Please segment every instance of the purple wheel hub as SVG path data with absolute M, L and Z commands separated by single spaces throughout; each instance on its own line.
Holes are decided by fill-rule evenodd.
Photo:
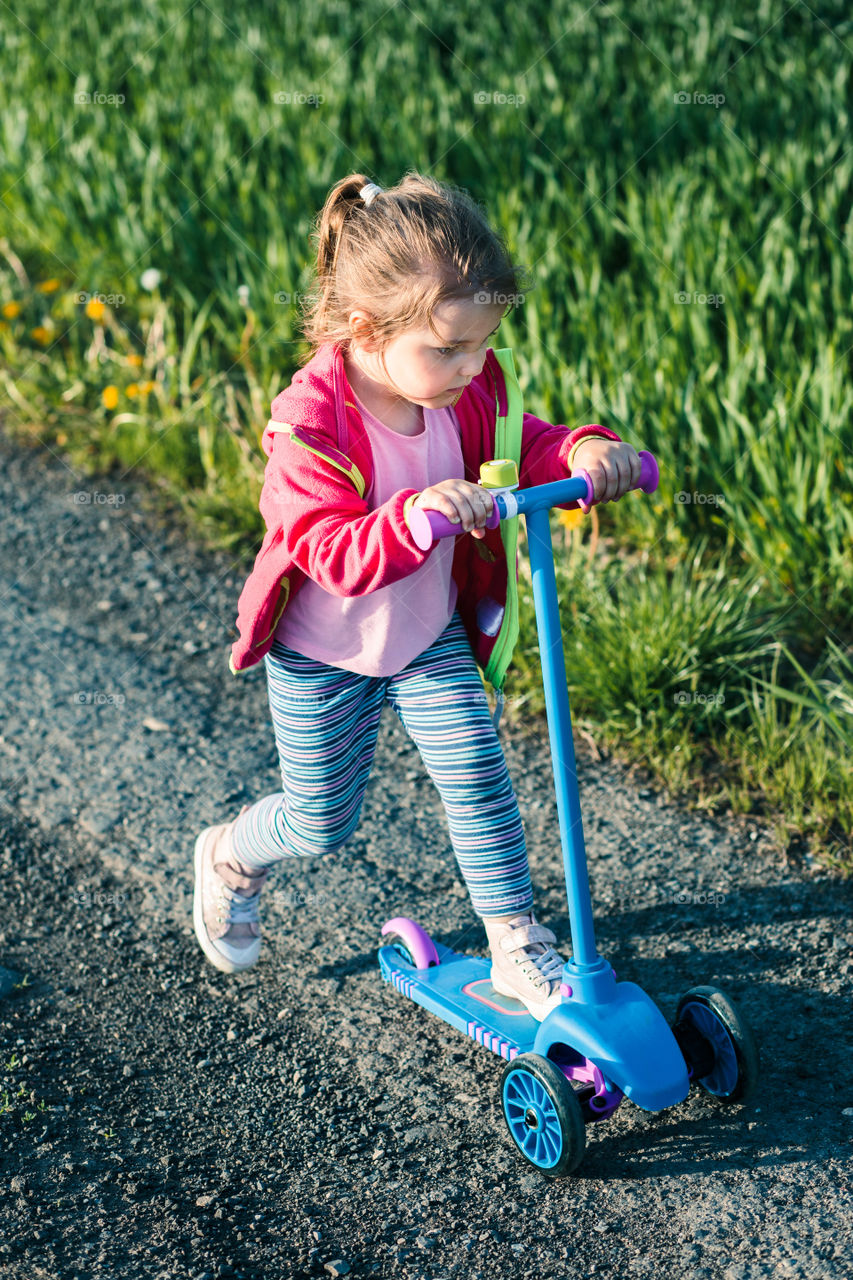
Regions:
M 396 917 L 383 924 L 381 931 L 381 935 L 396 934 L 406 946 L 417 969 L 423 969 L 439 964 L 439 958 L 433 941 L 423 928 L 413 920 L 403 917 Z

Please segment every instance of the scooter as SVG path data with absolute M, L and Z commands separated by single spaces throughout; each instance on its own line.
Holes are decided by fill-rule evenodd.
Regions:
M 625 1098 L 644 1110 L 656 1113 L 684 1101 L 693 1083 L 724 1105 L 746 1102 L 755 1089 L 759 1071 L 759 1054 L 752 1031 L 734 1002 L 717 986 L 694 986 L 680 998 L 672 1028 L 649 996 L 636 983 L 618 980 L 609 962 L 597 953 L 579 799 L 549 518 L 550 507 L 571 504 L 591 506 L 595 493 L 588 473 L 520 491 L 514 461 L 498 460 L 483 465 L 480 476 L 494 497 L 489 527 L 521 514 L 525 516 L 569 913 L 572 953 L 563 969 L 559 1004 L 539 1023 L 520 1002 L 494 992 L 490 980 L 491 960 L 460 954 L 436 941 L 414 920 L 395 916 L 380 930 L 386 942 L 377 952 L 382 976 L 403 994 L 505 1060 L 500 1079 L 500 1103 L 509 1135 L 524 1160 L 544 1176 L 561 1177 L 575 1171 L 585 1154 L 585 1125 L 610 1118 Z M 440 513 L 414 508 L 409 522 L 418 545 L 427 550 L 435 538 L 458 535 L 460 529 Z M 648 494 L 657 489 L 658 469 L 653 455 L 643 451 L 639 489 Z

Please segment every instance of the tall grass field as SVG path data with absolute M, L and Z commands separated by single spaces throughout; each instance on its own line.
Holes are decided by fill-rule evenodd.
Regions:
M 300 309 L 311 282 L 311 222 L 332 183 L 355 170 L 389 186 L 415 167 L 470 190 L 533 280 L 522 304 L 507 316 L 494 344 L 513 346 L 528 409 L 567 426 L 601 421 L 660 459 L 662 484 L 651 499 L 635 494 L 579 520 L 554 516 L 569 684 L 576 731 L 710 812 L 728 808 L 769 821 L 780 852 L 850 871 L 853 827 L 853 487 L 851 481 L 853 386 L 853 151 L 850 147 L 853 19 L 844 0 L 783 5 L 712 0 L 463 4 L 260 0 L 163 0 L 153 5 L 35 0 L 0 15 L 0 414 L 6 427 L 90 469 L 143 478 L 179 496 L 206 536 L 247 555 L 260 543 L 261 434 L 272 401 L 304 358 Z M 522 638 L 507 688 L 510 716 L 527 722 L 542 704 L 528 567 L 522 556 Z

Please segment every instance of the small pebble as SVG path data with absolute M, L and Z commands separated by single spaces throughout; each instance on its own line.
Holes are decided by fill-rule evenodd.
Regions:
M 169 731 L 170 726 L 166 723 L 154 717 L 147 717 L 143 719 L 143 726 L 152 732 L 165 732 Z

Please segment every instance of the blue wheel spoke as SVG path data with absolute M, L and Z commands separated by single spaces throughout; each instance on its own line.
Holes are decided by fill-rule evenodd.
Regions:
M 525 1099 L 528 1103 L 536 1100 L 537 1094 L 536 1086 L 537 1082 L 525 1073 L 516 1073 L 520 1076 L 519 1083 L 519 1092 Z

